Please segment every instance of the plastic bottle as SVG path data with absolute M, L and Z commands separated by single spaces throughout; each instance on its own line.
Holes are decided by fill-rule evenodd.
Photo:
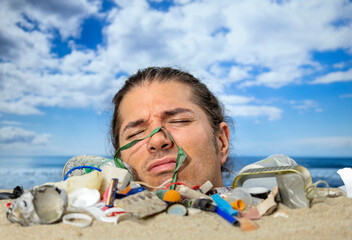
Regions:
M 245 208 L 248 208 L 249 205 L 252 205 L 252 197 L 245 189 L 241 187 L 238 187 L 234 189 L 233 190 L 226 200 L 227 202 L 231 204 L 236 201 L 241 200 L 242 200 L 245 205 Z M 242 204 L 239 201 L 238 205 Z M 240 208 L 239 210 L 241 210 Z

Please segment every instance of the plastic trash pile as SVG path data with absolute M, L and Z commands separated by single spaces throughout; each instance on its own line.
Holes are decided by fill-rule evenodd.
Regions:
M 234 180 L 232 187 L 213 188 L 212 182 L 207 181 L 201 186 L 187 186 L 181 182 L 171 182 L 171 179 L 158 186 L 151 186 L 143 182 L 133 181 L 128 170 L 115 167 L 110 159 L 100 157 L 80 155 L 68 161 L 63 171 L 63 177 L 64 181 L 46 184 L 16 195 L 8 194 L 9 198 L 16 198 L 9 207 L 6 215 L 9 221 L 26 226 L 38 224 L 50 224 L 62 221 L 63 223 L 81 227 L 87 227 L 91 225 L 93 220 L 117 224 L 124 221 L 141 219 L 164 212 L 168 214 L 187 215 L 193 215 L 205 211 L 218 215 L 230 224 L 238 226 L 244 231 L 254 230 L 259 227 L 255 220 L 273 213 L 277 209 L 278 201 L 291 208 L 310 207 L 314 199 L 325 199 L 329 194 L 329 187 L 324 181 L 312 183 L 311 177 L 307 169 L 299 165 L 292 159 L 284 155 L 274 155 L 245 167 Z M 327 185 L 318 191 L 317 185 Z M 345 185 L 350 189 L 351 183 Z M 351 169 L 338 173 L 343 174 Z

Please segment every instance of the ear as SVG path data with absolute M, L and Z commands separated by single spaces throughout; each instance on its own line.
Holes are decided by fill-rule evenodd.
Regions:
M 219 125 L 220 130 L 218 134 L 217 135 L 218 146 L 220 158 L 220 162 L 222 166 L 226 161 L 228 157 L 229 153 L 229 148 L 230 132 L 228 124 L 225 122 L 221 122 Z

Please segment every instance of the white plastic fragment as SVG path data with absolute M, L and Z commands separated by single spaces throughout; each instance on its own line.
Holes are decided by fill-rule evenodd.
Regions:
M 63 223 L 66 224 L 83 228 L 90 226 L 92 223 L 92 219 L 89 215 L 85 214 L 77 213 L 70 213 L 72 214 L 67 214 L 63 216 Z M 84 221 L 76 222 L 71 220 L 76 220 L 74 219 L 86 220 Z
M 352 168 L 344 168 L 337 171 L 337 172 L 340 176 L 344 183 L 346 188 L 347 196 L 348 198 L 352 198 Z
M 279 217 L 288 218 L 288 217 L 287 213 L 278 211 L 279 212 L 277 212 L 272 216 L 275 218 Z
M 188 209 L 188 215 L 194 215 L 199 214 L 203 211 L 200 209 L 190 207 Z

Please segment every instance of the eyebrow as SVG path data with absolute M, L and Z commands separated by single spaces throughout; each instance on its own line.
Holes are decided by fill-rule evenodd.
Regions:
M 124 129 L 122 131 L 121 135 L 123 135 L 128 129 L 133 128 L 134 128 L 145 123 L 147 121 L 143 119 L 139 119 L 135 121 L 133 121 L 128 123 Z
M 195 113 L 191 110 L 186 108 L 174 108 L 176 109 L 168 110 L 167 110 L 162 113 L 162 117 L 165 117 L 163 118 L 167 117 L 174 116 L 178 114 L 187 112 L 188 113 Z
M 186 108 L 174 108 L 176 109 L 167 110 L 161 113 L 162 118 L 166 118 L 169 117 L 174 116 L 181 113 L 195 113 L 191 110 Z M 121 135 L 123 135 L 128 129 L 133 128 L 134 128 L 143 124 L 147 122 L 146 121 L 145 119 L 137 119 L 139 120 L 132 121 L 127 124 L 122 131 Z

